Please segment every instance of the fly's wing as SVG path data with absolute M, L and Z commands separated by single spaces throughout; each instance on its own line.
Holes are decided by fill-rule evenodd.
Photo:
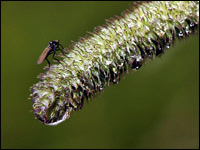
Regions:
M 48 53 L 51 49 L 51 47 L 46 47 L 48 48 L 45 48 L 43 52 L 40 56 L 37 62 L 37 64 L 41 64 L 43 62 L 46 57 Z

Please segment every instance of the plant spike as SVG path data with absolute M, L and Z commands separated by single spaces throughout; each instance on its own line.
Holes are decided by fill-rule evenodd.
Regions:
M 84 37 L 80 38 L 79 42 L 74 42 L 69 48 L 65 49 L 66 57 L 62 56 L 63 60 L 61 61 L 62 65 L 58 64 L 51 65 L 51 69 L 46 69 L 46 73 L 42 73 L 37 77 L 41 80 L 30 88 L 32 93 L 30 96 L 33 103 L 33 108 L 36 118 L 47 125 L 56 125 L 70 117 L 71 112 L 83 107 L 84 101 L 85 99 L 89 100 L 93 96 L 103 90 L 105 86 L 119 82 L 121 74 L 128 71 L 129 66 L 133 70 L 138 70 L 147 58 L 152 59 L 163 54 L 165 49 L 170 47 L 174 42 L 176 38 L 184 38 L 198 31 L 199 19 L 199 1 L 168 1 L 155 1 L 153 2 L 142 2 L 136 3 L 128 10 L 122 13 L 122 16 L 116 16 L 116 19 L 112 18 L 106 21 L 105 25 L 95 28 L 94 33 L 90 33 Z

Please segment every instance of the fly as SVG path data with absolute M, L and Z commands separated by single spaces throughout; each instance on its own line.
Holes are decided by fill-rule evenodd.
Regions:
M 53 53 L 53 58 L 60 63 L 60 61 L 56 58 L 55 57 L 56 51 L 60 51 L 59 50 L 64 54 L 62 55 L 65 55 L 63 51 L 64 49 L 62 45 L 60 43 L 59 45 L 59 40 L 54 40 L 56 41 L 50 41 L 48 47 L 45 48 L 43 52 L 40 56 L 37 62 L 37 64 L 40 64 L 46 59 L 49 65 L 49 69 L 50 67 L 50 63 L 48 59 L 48 56 Z

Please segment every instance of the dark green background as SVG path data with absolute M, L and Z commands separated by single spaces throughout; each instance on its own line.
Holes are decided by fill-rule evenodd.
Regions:
M 93 31 L 94 27 L 101 25 L 109 18 L 119 14 L 129 6 L 130 2 L 52 2 L 1 2 L 1 87 L 1 148 L 199 148 L 199 59 L 199 33 L 181 41 L 177 41 L 175 45 L 166 52 L 163 56 L 145 64 L 141 69 L 136 72 L 130 72 L 123 76 L 119 84 L 106 88 L 104 92 L 85 105 L 82 110 L 72 113 L 71 118 L 56 126 L 46 126 L 35 119 L 33 113 L 29 111 L 32 109 L 32 102 L 28 99 L 30 92 L 28 88 L 38 81 L 36 77 L 43 69 L 47 62 L 37 65 L 36 62 L 39 56 L 50 40 L 60 39 L 64 47 L 68 47 L 72 40 L 75 41 L 80 37 L 85 35 L 87 31 Z

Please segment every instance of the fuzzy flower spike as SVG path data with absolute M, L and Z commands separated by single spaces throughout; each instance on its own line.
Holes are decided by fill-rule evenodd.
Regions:
M 153 2 L 144 2 L 134 3 L 132 7 L 124 12 L 123 12 L 121 17 L 117 16 L 108 20 L 105 25 L 95 28 L 94 32 L 82 38 L 65 50 L 67 56 L 61 55 L 59 56 L 63 58 L 61 63 L 51 65 L 51 68 L 44 73 L 42 73 L 37 77 L 41 80 L 31 87 L 31 94 L 30 96 L 33 103 L 33 108 L 36 118 L 46 125 L 56 125 L 70 117 L 71 112 L 83 107 L 84 100 L 88 100 L 97 93 L 101 92 L 104 88 L 112 83 L 118 83 L 120 79 L 121 74 L 128 71 L 129 67 L 133 70 L 139 69 L 147 58 L 153 59 L 155 57 L 163 54 L 164 50 L 172 45 L 176 38 L 184 38 L 198 31 L 199 19 L 199 1 L 168 1 L 155 1 Z

